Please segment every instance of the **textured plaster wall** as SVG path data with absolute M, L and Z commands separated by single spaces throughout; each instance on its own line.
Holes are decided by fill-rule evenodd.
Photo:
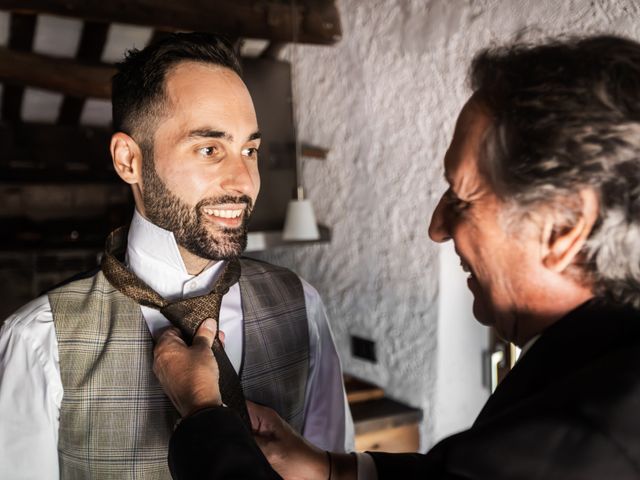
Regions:
M 441 162 L 458 112 L 469 94 L 465 82 L 467 66 L 475 51 L 482 47 L 511 40 L 524 28 L 528 28 L 527 38 L 572 33 L 616 32 L 640 38 L 640 2 L 627 0 L 339 0 L 344 38 L 334 47 L 302 46 L 298 51 L 296 66 L 300 139 L 332 148 L 326 162 L 310 160 L 304 164 L 303 176 L 308 195 L 313 200 L 319 221 L 334 228 L 331 244 L 286 250 L 281 248 L 264 256 L 271 261 L 290 266 L 318 288 L 324 298 L 345 370 L 385 386 L 389 394 L 424 409 L 423 448 L 430 446 L 435 438 L 433 418 L 440 413 L 436 403 L 436 375 L 457 375 L 457 370 L 438 365 L 438 319 L 439 275 L 438 247 L 427 239 L 427 223 L 443 186 Z M 380 362 L 374 365 L 351 357 L 348 336 L 353 333 L 376 340 Z M 478 358 L 468 358 L 471 368 Z

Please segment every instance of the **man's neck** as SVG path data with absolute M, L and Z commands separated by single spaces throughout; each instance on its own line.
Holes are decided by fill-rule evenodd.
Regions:
M 212 262 L 212 260 L 202 258 L 194 254 L 178 244 L 178 249 L 184 263 L 185 267 L 187 271 L 190 275 L 198 275 L 208 267 Z
M 515 338 L 511 340 L 521 348 L 533 338 L 540 335 L 549 327 L 578 307 L 594 297 L 593 291 L 587 287 L 579 287 L 563 296 L 561 295 L 538 304 L 546 308 L 538 309 L 535 315 L 530 315 L 529 318 L 521 318 L 516 324 L 516 333 Z

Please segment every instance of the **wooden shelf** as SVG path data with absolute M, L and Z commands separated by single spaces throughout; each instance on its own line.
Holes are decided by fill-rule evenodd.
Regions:
M 262 251 L 280 247 L 311 245 L 330 242 L 331 238 L 331 232 L 329 228 L 319 224 L 320 240 L 300 241 L 287 241 L 282 238 L 283 232 L 279 230 L 265 231 L 249 232 L 246 253 Z
M 344 380 L 348 403 L 351 404 L 372 400 L 384 397 L 384 391 L 382 388 L 357 378 L 349 375 L 344 375 Z
M 355 426 L 356 435 L 367 433 L 378 430 L 382 430 L 401 426 L 422 421 L 422 411 L 391 399 L 387 398 L 381 398 L 364 402 L 360 402 L 350 405 L 351 411 Z

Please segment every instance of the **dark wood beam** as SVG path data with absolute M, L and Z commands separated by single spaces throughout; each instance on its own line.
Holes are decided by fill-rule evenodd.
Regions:
M 2 99 L 2 119 L 6 121 L 15 122 L 21 121 L 21 107 L 24 94 L 24 87 L 16 85 L 4 85 Z
M 122 0 L 100 1 L 74 0 L 0 0 L 0 9 L 10 10 L 15 12 L 36 14 L 44 13 L 81 18 L 87 20 L 125 23 L 149 26 L 159 30 L 213 31 L 234 37 L 259 38 L 282 42 L 290 42 L 296 29 L 299 43 L 332 44 L 340 40 L 342 34 L 339 14 L 335 0 L 298 0 L 293 14 L 290 2 L 279 0 L 219 0 L 215 1 L 185 0 L 170 2 L 163 0 Z
M 31 50 L 35 31 L 36 19 L 36 15 L 25 15 L 16 13 L 12 13 L 10 17 L 10 29 L 8 43 L 9 47 L 17 51 L 27 52 Z M 21 109 L 24 92 L 24 85 L 5 85 L 3 90 L 2 107 L 2 118 L 6 121 L 18 122 L 21 121 Z
M 70 96 L 110 99 L 110 81 L 115 72 L 115 68 L 101 65 L 84 64 L 75 60 L 55 58 L 33 53 L 18 52 L 4 47 L 0 47 L 0 81 L 13 85 L 27 85 L 59 92 Z
M 270 42 L 260 55 L 261 58 L 266 58 L 275 60 L 279 60 L 279 56 L 282 51 L 286 45 L 285 43 L 277 42 Z
M 101 58 L 109 29 L 109 24 L 101 22 L 84 22 L 80 42 L 75 58 L 88 64 L 98 64 Z M 81 97 L 68 95 L 64 97 L 58 117 L 58 123 L 64 125 L 73 125 L 78 124 L 83 110 L 86 99 Z
M 113 168 L 108 148 L 111 131 L 105 128 L 23 123 L 6 123 L 0 125 L 0 182 L 18 183 L 22 182 L 33 183 L 88 183 L 97 182 L 115 183 L 120 182 Z
M 12 13 L 10 17 L 10 29 L 8 45 L 12 49 L 20 51 L 30 51 L 32 48 L 36 23 L 36 16 L 27 14 Z
M 66 95 L 64 98 L 58 114 L 57 123 L 61 125 L 73 125 L 78 124 L 86 101 L 85 98 Z
M 89 63 L 99 63 L 103 52 L 109 30 L 109 24 L 104 22 L 87 21 L 83 23 L 83 28 L 78 50 L 76 54 L 76 59 Z
M 158 29 L 154 30 L 152 35 L 148 43 L 150 45 L 155 43 L 170 35 L 172 33 L 171 32 L 164 30 L 156 30 Z

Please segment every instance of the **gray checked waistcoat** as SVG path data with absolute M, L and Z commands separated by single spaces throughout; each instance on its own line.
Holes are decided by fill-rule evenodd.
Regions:
M 168 441 L 179 415 L 163 392 L 152 370 L 153 341 L 138 304 L 118 291 L 98 272 L 94 276 L 69 283 L 50 292 L 49 296 L 59 347 L 60 370 L 64 393 L 61 406 L 58 449 L 61 479 L 171 479 L 167 464 Z M 309 339 L 303 288 L 299 278 L 287 269 L 248 259 L 241 259 L 241 274 L 239 282 L 244 320 L 243 355 L 240 376 L 246 398 L 273 408 L 299 432 L 302 428 L 304 403 L 309 364 Z

